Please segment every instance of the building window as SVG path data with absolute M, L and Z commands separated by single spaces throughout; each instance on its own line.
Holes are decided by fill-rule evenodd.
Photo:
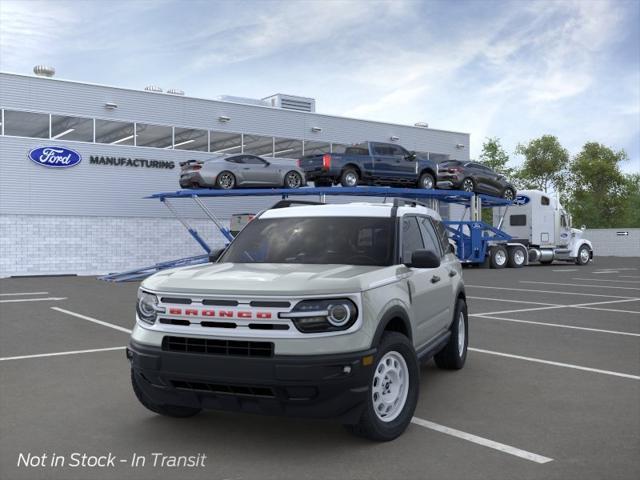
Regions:
M 330 153 L 331 149 L 331 145 L 327 142 L 305 141 L 304 144 L 304 155 L 317 155 L 326 153 Z
M 49 126 L 50 116 L 46 114 L 18 111 L 4 110 L 4 134 L 11 136 L 19 136 L 49 139 Z
M 275 148 L 274 153 L 274 157 L 285 158 L 300 159 L 303 155 L 303 142 L 300 140 L 281 138 L 275 138 L 274 141 Z
M 232 154 L 242 153 L 242 135 L 234 133 L 220 132 L 210 131 L 210 153 Z
M 267 137 L 255 135 L 243 135 L 244 141 L 244 145 L 243 152 L 246 153 L 255 155 L 273 157 L 273 137 Z
M 176 127 L 175 130 L 174 149 L 204 151 L 204 152 L 208 151 L 208 133 L 206 130 L 190 129 Z
M 173 131 L 172 127 L 148 124 L 136 123 L 136 145 L 139 146 L 161 148 L 171 148 L 173 144 Z
M 132 123 L 116 121 L 95 119 L 95 141 L 98 143 L 124 145 L 134 145 L 134 124 Z
M 87 118 L 75 117 L 56 115 L 51 115 L 51 139 L 57 139 L 73 141 L 89 142 L 93 142 L 93 119 Z

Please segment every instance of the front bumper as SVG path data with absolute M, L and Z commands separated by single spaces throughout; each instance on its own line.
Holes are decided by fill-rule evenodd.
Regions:
M 344 423 L 356 423 L 360 417 L 368 394 L 373 362 L 365 366 L 362 358 L 375 354 L 375 349 L 355 353 L 311 356 L 278 356 L 260 358 L 166 351 L 159 347 L 140 344 L 132 340 L 127 350 L 127 355 L 142 390 L 156 403 L 208 409 L 238 411 L 273 415 L 324 418 L 337 418 Z

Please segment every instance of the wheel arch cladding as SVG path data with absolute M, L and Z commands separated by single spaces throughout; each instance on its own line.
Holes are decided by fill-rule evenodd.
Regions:
M 382 335 L 387 331 L 393 331 L 405 335 L 412 342 L 412 331 L 409 316 L 404 309 L 398 306 L 394 306 L 387 311 L 382 317 L 376 329 L 372 344 L 372 347 L 379 345 Z

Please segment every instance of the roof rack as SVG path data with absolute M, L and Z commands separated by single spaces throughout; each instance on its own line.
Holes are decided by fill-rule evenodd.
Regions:
M 300 200 L 292 199 L 284 199 L 279 201 L 270 207 L 270 209 L 274 209 L 285 208 L 297 205 L 325 205 L 325 202 L 320 202 Z

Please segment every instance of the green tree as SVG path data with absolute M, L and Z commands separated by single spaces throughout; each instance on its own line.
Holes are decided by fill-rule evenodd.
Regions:
M 625 215 L 633 216 L 633 208 L 627 205 L 633 196 L 633 180 L 626 179 L 620 170 L 619 163 L 627 159 L 627 155 L 623 150 L 617 151 L 596 142 L 588 142 L 583 147 L 581 151 L 572 161 L 569 170 L 568 207 L 574 218 L 576 225 L 584 224 L 593 228 L 605 228 L 625 226 L 621 224 Z
M 497 172 L 509 177 L 513 176 L 514 170 L 512 167 L 507 166 L 507 164 L 511 159 L 502 146 L 498 137 L 487 137 L 483 143 L 482 152 L 480 155 L 479 159 L 481 163 Z
M 552 135 L 544 135 L 539 138 L 531 140 L 526 144 L 518 144 L 515 153 L 526 157 L 521 169 L 517 172 L 517 179 L 519 184 L 528 188 L 535 188 L 547 192 L 552 188 L 558 192 L 562 191 L 565 187 L 566 170 L 569 163 L 569 152 L 563 148 L 556 137 Z
M 619 225 L 621 227 L 636 228 L 640 228 L 640 175 L 639 173 L 625 175 L 625 183 L 624 204 Z

